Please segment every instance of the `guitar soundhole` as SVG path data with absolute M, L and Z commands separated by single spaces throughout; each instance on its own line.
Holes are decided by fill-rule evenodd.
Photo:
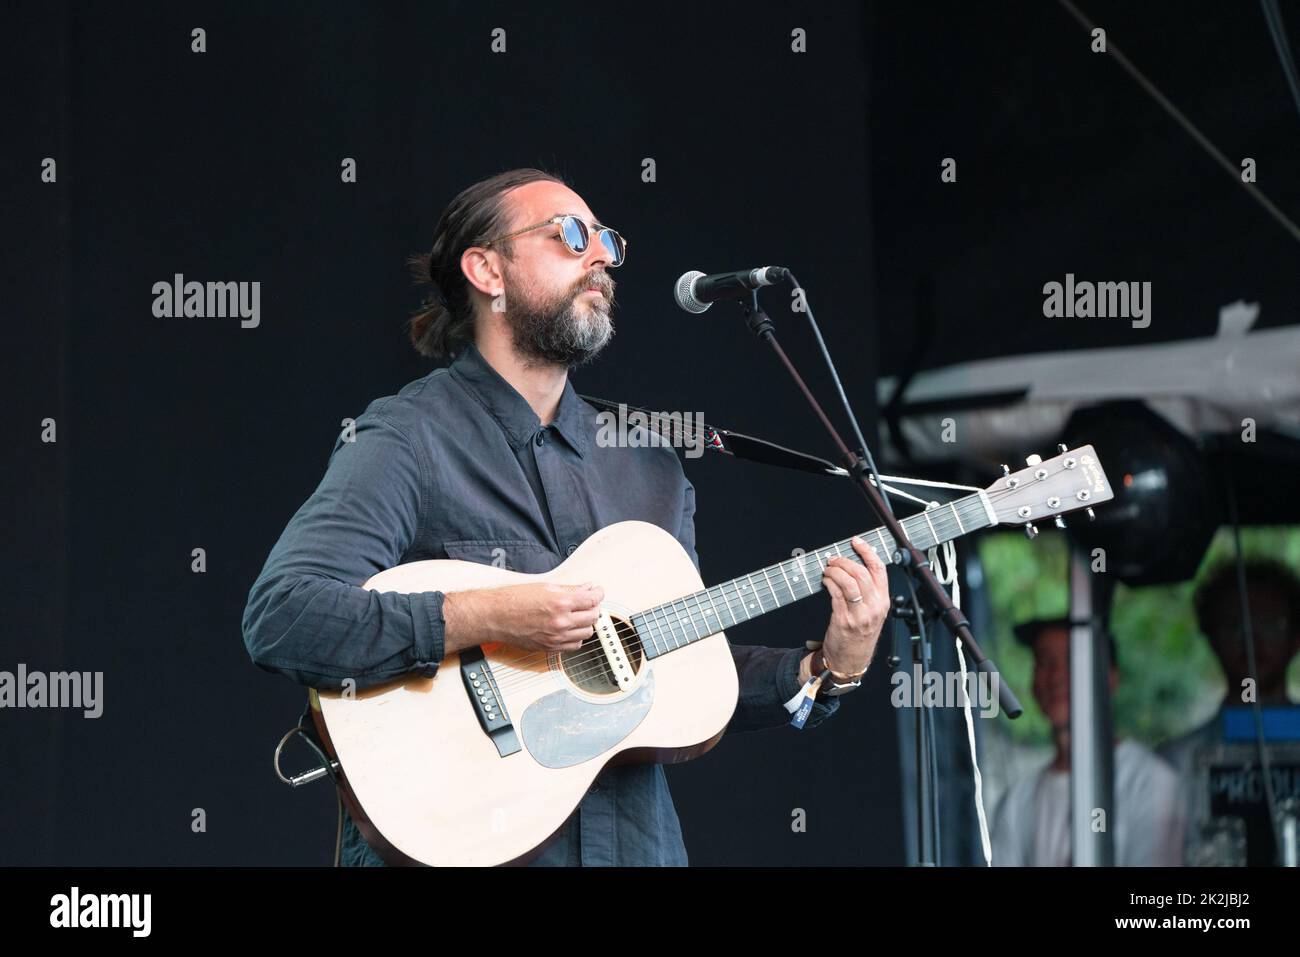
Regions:
M 579 649 L 560 653 L 560 664 L 569 680 L 582 690 L 594 694 L 612 694 L 620 690 L 598 637 L 593 632 L 592 636 L 585 640 Z M 616 616 L 611 616 L 626 657 L 635 673 L 639 672 L 643 659 L 641 641 L 632 623 Z

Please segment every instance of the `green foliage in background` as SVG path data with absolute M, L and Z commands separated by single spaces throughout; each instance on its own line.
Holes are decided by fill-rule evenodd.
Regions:
M 1129 588 L 1121 584 L 1116 588 L 1111 623 L 1119 657 L 1120 683 L 1114 702 L 1116 731 L 1153 746 L 1200 723 L 1214 711 L 1225 689 L 1219 664 L 1196 625 L 1193 602 L 1196 585 L 1221 563 L 1232 560 L 1235 553 L 1231 528 L 1221 528 L 1213 540 L 1194 580 L 1173 585 Z M 1068 548 L 1064 534 L 1046 531 L 1031 543 L 1018 531 L 981 536 L 978 547 L 993 618 L 993 640 L 986 646 L 1026 708 L 1018 721 L 1002 722 L 1001 728 L 1020 744 L 1039 745 L 1050 743 L 1050 728 L 1033 699 L 1031 687 L 1032 653 L 1013 639 L 1012 626 L 1028 619 L 1068 615 Z M 1247 558 L 1273 557 L 1300 571 L 1300 529 L 1291 527 L 1243 528 L 1243 550 Z M 1288 687 L 1293 698 L 1300 698 L 1300 658 L 1288 669 Z

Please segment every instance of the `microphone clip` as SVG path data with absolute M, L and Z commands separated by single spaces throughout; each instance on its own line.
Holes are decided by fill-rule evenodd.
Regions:
M 743 301 L 739 304 L 747 325 L 756 337 L 761 340 L 766 340 L 774 336 L 775 325 L 758 303 L 757 290 L 753 290 L 752 302 L 748 303 Z

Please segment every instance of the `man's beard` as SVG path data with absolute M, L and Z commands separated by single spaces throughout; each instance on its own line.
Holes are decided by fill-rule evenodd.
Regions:
M 572 369 L 589 362 L 599 354 L 613 336 L 613 324 L 609 314 L 613 303 L 613 280 L 599 272 L 582 281 L 576 289 L 557 295 L 522 301 L 518 295 L 508 296 L 505 316 L 510 328 L 515 349 L 527 361 L 560 364 Z M 579 301 L 590 284 L 604 290 L 604 298 L 589 297 L 585 303 Z

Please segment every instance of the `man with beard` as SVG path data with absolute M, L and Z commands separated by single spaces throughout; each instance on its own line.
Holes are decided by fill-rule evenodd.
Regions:
M 255 664 L 315 688 L 366 688 L 413 672 L 432 677 L 445 655 L 495 641 L 538 653 L 575 650 L 592 632 L 604 594 L 599 584 L 531 584 L 451 592 L 377 593 L 359 587 L 374 574 L 398 564 L 436 557 L 475 561 L 535 574 L 552 570 L 598 529 L 627 519 L 651 522 L 675 535 L 698 567 L 694 530 L 695 494 L 673 449 L 663 443 L 614 448 L 595 441 L 597 410 L 577 397 L 568 371 L 593 359 L 611 339 L 614 282 L 607 270 L 623 264 L 627 245 L 619 233 L 600 224 L 583 199 L 558 178 L 537 170 L 514 170 L 473 185 L 458 195 L 441 215 L 431 251 L 410 261 L 418 277 L 435 289 L 411 323 L 411 343 L 424 355 L 453 362 L 375 402 L 337 442 L 322 483 L 289 523 L 251 590 L 243 621 L 245 643 Z M 839 708 L 835 693 L 855 687 L 873 655 L 889 602 L 885 569 L 867 544 L 854 541 L 864 565 L 833 557 L 823 578 L 833 609 L 822 649 L 731 646 L 740 679 L 740 699 L 727 731 L 751 731 L 790 723 L 786 706 L 813 673 L 831 669 L 806 724 L 813 727 Z M 604 769 L 562 831 L 534 863 L 545 865 L 683 865 L 688 862 L 678 820 L 660 764 L 629 764 Z M 383 864 L 348 815 L 343 823 L 342 860 L 353 865 Z

